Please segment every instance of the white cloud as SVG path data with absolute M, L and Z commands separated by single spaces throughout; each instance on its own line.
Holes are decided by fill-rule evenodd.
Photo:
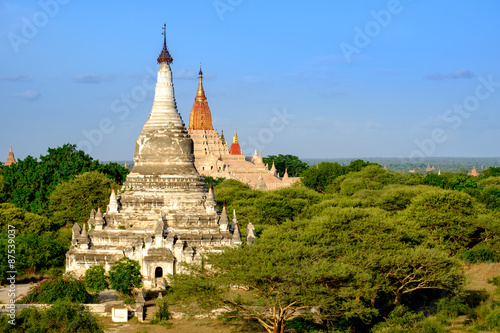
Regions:
M 422 78 L 429 80 L 434 80 L 455 79 L 469 79 L 475 77 L 476 75 L 468 69 L 462 69 L 446 74 L 442 74 L 438 72 L 431 74 L 426 75 Z
M 80 83 L 93 83 L 91 84 L 97 83 L 114 80 L 116 78 L 116 74 L 100 75 L 92 73 L 88 73 L 86 74 L 81 74 L 74 77 L 73 78 L 73 82 Z
M 4 76 L 0 76 L 0 81 L 31 81 L 31 78 L 26 75 L 21 74 L 17 74 L 17 75 Z
M 40 99 L 41 95 L 38 91 L 32 90 L 27 90 L 23 92 L 18 94 L 14 94 L 13 96 L 18 98 L 23 99 L 27 101 L 32 102 L 37 100 Z

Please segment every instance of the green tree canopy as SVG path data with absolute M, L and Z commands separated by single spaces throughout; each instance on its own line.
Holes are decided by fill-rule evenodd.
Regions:
M 272 166 L 273 162 L 278 173 L 280 177 L 283 177 L 285 170 L 287 170 L 289 177 L 297 177 L 301 175 L 303 171 L 308 168 L 308 164 L 300 160 L 297 156 L 291 155 L 285 155 L 279 154 L 278 156 L 274 155 L 270 155 L 263 158 L 263 162 L 268 165 L 269 170 Z
M 18 208 L 12 204 L 4 203 L 0 205 L 0 232 L 6 232 L 8 225 L 15 227 L 17 233 L 38 233 L 46 231 L 53 231 L 58 229 L 58 226 L 54 225 L 50 220 L 45 217 L 25 211 L 24 209 Z
M 73 145 L 68 143 L 61 147 L 48 149 L 48 155 L 40 155 L 40 161 L 30 156 L 18 161 L 18 163 L 1 169 L 4 183 L 2 194 L 3 200 L 11 203 L 30 212 L 43 215 L 46 213 L 48 204 L 48 197 L 59 183 L 70 180 L 75 175 L 89 171 L 97 170 L 107 175 L 118 183 L 122 183 L 129 171 L 116 163 L 102 164 L 94 160 L 87 154 Z
M 435 190 L 435 191 L 424 193 L 415 198 L 405 211 L 404 217 L 417 223 L 419 227 L 426 231 L 427 234 L 426 241 L 441 248 L 454 253 L 470 244 L 473 234 L 477 232 L 475 220 L 477 216 L 477 211 L 473 199 L 468 195 L 462 192 L 446 190 Z
M 123 294 L 130 295 L 133 289 L 142 287 L 142 276 L 140 272 L 140 266 L 138 262 L 130 259 L 125 257 L 117 261 L 110 269 L 109 273 L 110 287 Z
M 101 210 L 104 212 L 109 201 L 112 187 L 117 185 L 115 182 L 100 172 L 94 171 L 90 171 L 76 176 L 72 179 L 58 184 L 49 197 L 48 204 L 48 209 L 52 222 L 62 227 L 68 223 L 72 225 L 76 222 L 87 220 L 91 210 L 101 206 Z
M 266 227 L 253 245 L 227 249 L 221 254 L 210 254 L 206 260 L 212 270 L 194 269 L 189 276 L 173 277 L 172 289 L 184 290 L 183 295 L 199 304 L 209 306 L 203 299 L 219 300 L 243 316 L 257 319 L 268 332 L 284 332 L 287 321 L 297 315 L 297 310 L 320 306 L 321 312 L 313 314 L 339 328 L 345 325 L 363 332 L 384 313 L 388 313 L 399 304 L 406 305 L 419 295 L 431 291 L 455 291 L 464 283 L 460 263 L 438 249 L 427 249 L 411 241 L 418 238 L 419 230 L 391 217 L 381 209 L 340 208 L 332 207 L 311 219 L 288 220 L 277 226 Z M 227 292 L 233 286 L 240 286 L 248 292 Z
M 98 294 L 108 288 L 107 276 L 103 265 L 95 265 L 86 270 L 85 275 L 84 284 L 85 282 L 85 287 L 89 293 Z

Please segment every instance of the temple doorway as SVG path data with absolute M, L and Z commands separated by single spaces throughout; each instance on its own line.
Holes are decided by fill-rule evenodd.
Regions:
M 155 278 L 159 278 L 163 277 L 163 269 L 161 267 L 157 267 L 155 270 Z

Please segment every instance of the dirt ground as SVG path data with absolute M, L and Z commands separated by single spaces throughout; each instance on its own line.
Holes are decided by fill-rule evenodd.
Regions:
M 9 292 L 9 285 L 2 285 L 0 288 L 0 303 L 3 304 L 8 304 L 10 301 L 10 297 L 8 296 Z M 25 295 L 29 289 L 30 284 L 21 284 L 16 283 L 15 287 L 16 298 L 18 298 L 22 295 Z
M 105 326 L 105 333 L 229 333 L 240 332 L 239 328 L 232 325 L 225 325 L 215 320 L 206 319 L 194 320 L 196 319 L 188 320 L 184 320 L 174 319 L 170 321 L 172 325 L 168 327 L 157 325 L 151 325 L 139 322 L 134 318 L 123 324 L 112 323 L 110 318 L 100 318 L 100 322 Z
M 493 285 L 488 283 L 487 280 L 495 276 L 500 276 L 500 263 L 482 263 L 480 264 L 470 265 L 465 268 L 465 272 L 467 279 L 468 288 L 472 290 L 480 290 L 484 289 L 492 294 L 496 287 Z

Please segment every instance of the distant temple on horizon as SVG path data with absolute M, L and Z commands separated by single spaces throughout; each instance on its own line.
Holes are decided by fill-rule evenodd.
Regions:
M 261 190 L 272 190 L 291 186 L 301 178 L 297 177 L 289 177 L 286 170 L 284 176 L 280 178 L 273 163 L 271 169 L 263 162 L 262 153 L 259 154 L 256 149 L 252 157 L 246 157 L 243 153 L 240 146 L 236 130 L 233 136 L 231 147 L 228 146 L 223 134 L 219 135 L 218 131 L 213 129 L 211 113 L 203 87 L 203 73 L 200 67 L 199 76 L 199 84 L 194 103 L 190 113 L 190 120 L 188 128 L 189 133 L 194 143 L 195 166 L 200 174 L 216 178 L 223 178 L 234 179 L 246 184 L 253 188 Z
M 12 146 L 10 146 L 10 148 L 6 162 L 2 165 L 5 166 L 9 166 L 13 164 L 17 164 L 17 162 L 16 162 L 12 148 Z
M 474 165 L 472 169 L 468 174 L 468 175 L 475 176 L 473 177 L 478 177 L 479 175 L 479 174 L 476 169 Z

